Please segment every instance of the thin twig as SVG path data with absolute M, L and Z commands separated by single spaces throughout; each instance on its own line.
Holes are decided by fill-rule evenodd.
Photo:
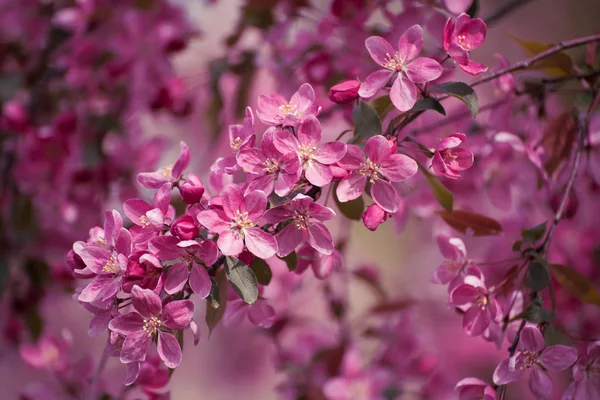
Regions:
M 512 12 L 516 10 L 520 7 L 532 1 L 530 0 L 512 0 L 496 10 L 492 13 L 483 19 L 488 27 L 499 21 L 504 17 Z
M 102 353 L 102 357 L 95 372 L 90 385 L 90 390 L 88 394 L 88 400 L 93 400 L 97 397 L 96 392 L 97 388 L 100 378 L 108 360 L 108 354 L 105 348 Z

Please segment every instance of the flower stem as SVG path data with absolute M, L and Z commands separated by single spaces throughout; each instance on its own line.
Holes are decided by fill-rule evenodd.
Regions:
M 108 360 L 108 353 L 103 348 L 102 356 L 97 368 L 92 379 L 90 386 L 90 390 L 87 399 L 89 400 L 93 400 L 97 397 L 96 394 L 98 383 Z

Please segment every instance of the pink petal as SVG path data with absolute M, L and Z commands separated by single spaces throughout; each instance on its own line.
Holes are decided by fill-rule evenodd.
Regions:
M 485 23 L 482 19 L 478 18 L 470 19 L 470 20 L 461 26 L 457 27 L 456 36 L 465 36 L 465 44 L 469 50 L 473 50 L 481 46 L 485 40 L 487 32 L 487 28 Z
M 245 208 L 240 211 L 248 212 L 248 218 L 252 221 L 256 221 L 262 217 L 266 210 L 267 206 L 267 198 L 264 192 L 260 191 L 254 191 L 247 194 L 244 198 Z
M 466 140 L 466 135 L 462 133 L 454 133 L 443 139 L 440 142 L 437 149 L 440 150 L 445 149 L 449 149 L 457 147 L 463 142 Z
M 140 362 L 145 360 L 147 354 L 151 337 L 144 331 L 140 331 L 128 335 L 125 339 L 120 354 L 120 362 L 125 363 Z
M 237 153 L 236 158 L 238 165 L 247 171 L 254 174 L 260 174 L 264 173 L 265 162 L 266 158 L 261 150 L 254 148 L 250 148 L 241 150 Z
M 266 175 L 253 177 L 251 181 L 249 181 L 245 193 L 249 193 L 256 190 L 264 192 L 268 196 L 273 192 L 274 186 L 274 174 L 268 174 Z
M 397 78 L 394 82 L 391 89 L 390 94 L 390 98 L 395 107 L 402 112 L 410 110 L 414 106 L 416 102 L 417 94 L 417 90 L 414 84 L 410 80 L 403 78 L 400 73 Z
M 188 326 L 193 316 L 194 310 L 194 303 L 190 300 L 176 300 L 178 301 L 173 301 L 165 305 L 162 314 L 162 324 L 168 328 L 174 330 L 182 329 Z
M 309 163 L 309 164 L 305 171 L 305 176 L 308 181 L 315 186 L 322 187 L 327 185 L 332 181 L 333 175 L 329 167 L 318 162 L 314 161 Z
M 190 286 L 193 292 L 198 296 L 203 299 L 207 297 L 210 293 L 212 285 L 210 278 L 206 269 L 202 266 L 194 263 L 189 278 Z
M 312 202 L 308 208 L 308 212 L 309 216 L 316 219 L 321 221 L 325 221 L 333 219 L 336 215 L 334 211 L 330 208 L 324 206 L 317 203 Z
M 396 191 L 390 183 L 381 180 L 377 180 L 371 187 L 371 191 L 370 193 L 374 201 L 385 211 L 389 213 L 394 213 L 399 210 L 399 206 L 400 200 L 396 192 Z
M 301 174 L 301 170 L 298 171 L 292 174 L 285 173 L 281 173 L 275 183 L 275 187 L 274 191 L 278 196 L 283 197 L 289 194 L 293 189 L 296 184 L 300 178 Z
M 316 250 L 323 254 L 328 255 L 332 254 L 334 246 L 332 237 L 330 233 L 324 225 L 318 222 L 312 222 L 308 228 L 308 236 L 310 245 Z
M 234 327 L 238 325 L 243 321 L 247 314 L 249 307 L 244 301 L 240 299 L 236 299 L 228 302 L 223 319 L 223 325 L 226 327 Z
M 335 251 L 330 255 L 322 255 L 317 261 L 312 263 L 312 268 L 315 275 L 319 279 L 326 279 L 335 269 L 339 269 L 342 265 L 342 261 L 340 253 Z
M 485 310 L 481 310 L 478 306 L 473 306 L 465 312 L 463 319 L 463 327 L 466 333 L 471 336 L 479 336 L 488 328 L 491 321 L 490 316 Z
M 109 322 L 108 326 L 111 331 L 127 336 L 128 335 L 136 332 L 141 331 L 144 325 L 144 317 L 136 312 L 130 312 L 125 314 L 120 315 L 114 318 Z
M 145 173 L 139 173 L 137 176 L 137 180 L 140 185 L 146 188 L 157 189 L 169 180 L 165 176 L 162 171 L 155 171 L 157 172 Z
M 153 208 L 150 205 L 144 201 L 140 199 L 130 199 L 125 201 L 123 205 L 123 209 L 124 213 L 134 224 L 138 225 L 142 225 L 140 218 Z
M 244 230 L 245 236 L 245 242 L 249 251 L 256 256 L 262 259 L 268 259 L 277 253 L 277 241 L 272 235 L 265 232 L 258 228 L 252 228 Z
M 194 320 L 192 319 L 190 322 L 189 327 L 190 325 L 190 330 L 192 331 L 194 339 L 194 345 L 197 345 L 199 342 L 201 336 L 201 332 L 198 326 Z
M 217 241 L 217 244 L 223 255 L 230 256 L 235 256 L 242 252 L 244 244 L 243 240 L 239 233 L 231 230 L 229 230 L 220 234 L 220 235 Z
M 432 272 L 431 279 L 433 283 L 440 284 L 447 284 L 451 282 L 457 275 L 459 271 L 460 265 L 451 262 L 445 261 L 437 268 Z
M 172 169 L 172 175 L 175 179 L 179 179 L 183 174 L 185 170 L 188 166 L 190 161 L 190 151 L 188 147 L 184 142 L 180 142 L 180 154 Z
M 338 161 L 337 165 L 346 170 L 351 171 L 360 168 L 360 165 L 366 161 L 365 155 L 359 147 L 355 145 L 347 145 L 346 153 L 342 159 Z
M 179 241 L 176 237 L 172 236 L 159 236 L 151 239 L 148 244 L 149 250 L 160 259 L 165 260 L 173 260 L 178 259 L 182 255 L 182 251 L 177 246 Z
M 276 236 L 278 247 L 278 251 L 277 253 L 280 257 L 284 257 L 288 255 L 297 248 L 297 247 L 302 241 L 304 237 L 304 231 L 296 226 L 293 222 L 282 229 Z
M 547 369 L 551 371 L 562 371 L 574 364 L 577 359 L 577 349 L 563 345 L 555 345 L 546 348 L 538 358 L 538 361 Z
M 520 343 L 526 351 L 527 350 L 536 353 L 542 350 L 545 346 L 544 338 L 541 333 L 538 329 L 534 327 L 526 326 L 522 331 L 520 337 Z
M 103 270 L 107 264 L 112 255 L 112 252 L 104 248 L 95 246 L 87 246 L 77 252 L 86 266 L 93 272 L 100 275 L 113 274 L 113 272 L 109 271 L 108 272 Z
M 459 65 L 467 65 L 469 61 L 469 56 L 468 52 L 458 45 L 454 43 L 451 43 L 448 48 L 447 51 L 451 58 L 456 61 Z
M 420 57 L 411 62 L 407 67 L 405 72 L 409 80 L 415 83 L 423 83 L 432 81 L 440 77 L 443 71 L 443 67 L 436 61 L 430 58 Z
M 369 98 L 373 96 L 381 89 L 386 86 L 386 85 L 390 79 L 395 73 L 390 71 L 386 69 L 382 69 L 374 72 L 368 75 L 365 80 L 361 83 L 358 94 L 361 98 Z
M 313 104 L 315 100 L 315 94 L 314 90 L 310 84 L 305 83 L 300 86 L 297 92 L 292 95 L 290 102 L 291 103 L 297 106 L 297 112 L 300 114 L 304 114 Z
M 280 131 L 275 134 L 274 139 L 274 145 L 278 151 L 285 155 L 289 153 L 295 153 L 300 145 L 298 141 L 294 135 L 290 131 L 284 130 L 286 131 Z
M 509 369 L 509 360 L 510 359 L 506 358 L 497 366 L 494 372 L 493 376 L 493 380 L 496 385 L 502 385 L 510 383 L 516 381 L 520 379 L 524 373 L 524 370 L 518 370 L 520 369 L 512 370 Z
M 180 345 L 172 334 L 164 332 L 160 334 L 159 333 L 157 349 L 159 356 L 163 361 L 168 368 L 177 368 L 181 362 L 182 358 L 182 354 Z
M 250 311 L 249 309 L 248 315 L 250 322 L 259 327 L 266 328 L 270 328 L 275 320 L 276 315 L 274 309 L 264 301 L 259 301 L 250 306 Z
M 404 32 L 400 38 L 398 42 L 398 51 L 400 59 L 403 63 L 409 60 L 411 60 L 417 57 L 421 51 L 423 44 L 423 31 L 420 25 L 413 25 Z
M 138 362 L 131 362 L 133 363 L 126 364 L 126 375 L 125 380 L 123 384 L 127 386 L 128 386 L 134 383 L 138 376 L 140 371 L 140 363 Z
M 283 104 L 280 100 L 269 96 L 263 95 L 258 96 L 258 104 L 259 110 L 256 111 L 258 118 L 264 123 L 268 125 L 275 125 L 279 124 L 278 116 L 280 113 L 279 107 Z
M 436 242 L 441 253 L 445 258 L 456 261 L 462 261 L 466 259 L 467 251 L 464 242 L 459 238 L 450 238 L 444 235 L 438 235 L 436 238 Z
M 197 219 L 199 223 L 213 232 L 220 234 L 230 229 L 230 225 L 231 219 L 228 218 L 223 211 L 219 210 L 208 210 L 200 212 L 197 216 Z
M 358 173 L 352 173 L 341 180 L 336 190 L 336 194 L 340 202 L 345 202 L 356 199 L 361 196 L 364 190 L 367 180 L 365 176 Z
M 403 154 L 393 154 L 381 164 L 382 174 L 392 182 L 400 182 L 411 177 L 417 173 L 418 167 L 415 160 Z
M 469 8 L 473 1 L 474 0 L 444 0 L 445 5 L 448 10 L 453 14 L 457 15 L 464 12 Z
M 464 65 L 459 64 L 459 67 L 465 72 L 470 75 L 475 76 L 485 72 L 489 69 L 486 65 L 476 62 L 472 60 L 469 60 L 468 64 Z
M 343 158 L 346 152 L 346 144 L 338 141 L 326 143 L 318 149 L 314 156 L 315 159 L 322 164 L 329 165 L 337 162 Z
M 365 145 L 365 152 L 368 158 L 376 164 L 379 164 L 390 157 L 392 151 L 390 142 L 387 139 L 380 135 L 376 135 L 368 139 Z
M 219 255 L 218 253 L 218 249 L 216 245 L 213 241 L 209 240 L 205 240 L 196 248 L 195 253 L 197 257 L 207 265 L 213 265 L 217 260 Z
M 461 284 L 455 288 L 450 292 L 450 302 L 454 305 L 461 306 L 475 301 L 480 294 L 480 290 L 472 285 L 465 284 Z
M 452 150 L 452 157 L 446 161 L 446 166 L 454 172 L 461 171 L 468 169 L 473 165 L 474 161 L 474 157 L 472 152 L 466 149 L 460 148 L 458 149 Z
M 321 141 L 321 137 L 322 129 L 318 119 L 314 117 L 310 117 L 301 123 L 300 127 L 298 129 L 298 140 L 301 145 L 313 147 L 317 147 Z
M 394 57 L 395 51 L 391 44 L 381 37 L 377 36 L 371 36 L 365 40 L 365 45 L 370 55 L 375 62 L 381 66 L 384 66 L 387 62 L 389 57 Z
M 234 184 L 229 184 L 225 189 L 222 196 L 222 203 L 223 209 L 227 217 L 231 219 L 236 219 L 236 212 L 242 211 L 242 209 L 244 206 L 244 198 L 243 193 L 241 189 L 238 185 Z
M 99 302 L 103 302 L 111 298 L 116 295 L 120 288 L 121 283 L 121 279 L 107 278 L 96 278 L 87 285 L 78 296 L 79 301 L 88 303 Z
M 162 310 L 162 303 L 160 297 L 150 289 L 143 289 L 136 285 L 131 289 L 132 297 L 132 304 L 135 309 L 144 317 L 148 318 L 156 316 L 160 314 Z
M 122 227 L 122 220 L 121 216 L 118 211 L 114 210 L 108 210 L 105 212 L 104 229 L 104 238 L 108 244 L 112 244 L 118 235 Z
M 185 285 L 188 279 L 189 271 L 187 265 L 184 263 L 177 263 L 170 268 L 167 273 L 164 285 L 164 289 L 166 293 L 171 294 L 177 293 L 181 291 Z
M 168 210 L 168 207 L 170 203 L 170 199 L 172 190 L 172 184 L 169 182 L 167 182 L 161 186 L 155 194 L 153 198 L 153 208 L 159 209 L 162 214 L 166 214 Z
M 294 214 L 294 210 L 288 205 L 282 205 L 270 209 L 264 214 L 263 219 L 264 223 L 273 224 L 290 219 L 291 219 Z
M 552 378 L 548 374 L 537 367 L 532 367 L 529 379 L 529 388 L 531 392 L 537 400 L 550 400 L 552 393 Z
M 442 43 L 444 50 L 448 51 L 448 49 L 451 43 L 452 36 L 454 29 L 454 24 L 452 20 L 452 17 L 449 17 L 446 22 L 446 23 L 444 27 L 443 34 Z

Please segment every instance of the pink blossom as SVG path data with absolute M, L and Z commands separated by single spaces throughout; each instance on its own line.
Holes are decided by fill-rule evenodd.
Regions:
M 321 107 L 314 104 L 315 98 L 315 94 L 314 90 L 310 84 L 304 83 L 291 98 L 289 102 L 279 95 L 275 94 L 271 96 L 260 95 L 258 99 L 258 109 L 256 113 L 259 119 L 264 123 L 268 125 L 297 126 L 308 118 L 315 117 L 320 113 Z
M 37 344 L 24 344 L 20 346 L 19 351 L 22 360 L 28 364 L 36 368 L 44 368 L 56 372 L 61 372 L 66 370 L 69 365 L 69 352 L 71 345 L 71 339 L 69 335 L 63 338 L 59 338 L 46 334 L 40 337 Z
M 277 251 L 277 242 L 271 234 L 265 232 L 258 227 L 259 220 L 266 211 L 267 203 L 266 195 L 261 191 L 254 191 L 244 195 L 240 187 L 232 183 L 226 187 L 223 193 L 222 200 L 223 210 L 216 209 L 203 211 L 198 214 L 198 220 L 201 224 L 219 235 L 217 244 L 222 253 L 227 256 L 235 256 L 242 252 L 245 244 L 250 252 L 260 258 L 266 259 L 274 255 Z
M 361 85 L 359 81 L 355 80 L 349 80 L 340 83 L 330 88 L 329 95 L 330 100 L 335 103 L 340 104 L 346 104 L 351 102 L 359 98 L 358 93 Z
M 550 400 L 552 392 L 552 379 L 546 371 L 561 371 L 572 365 L 577 360 L 577 349 L 562 345 L 546 346 L 542 334 L 536 327 L 526 326 L 521 332 L 517 351 L 514 356 L 503 360 L 495 369 L 493 379 L 495 384 L 502 385 L 519 380 L 526 371 L 530 370 L 529 383 L 529 388 L 532 394 L 539 399 Z
M 297 182 L 300 178 L 302 171 L 299 159 L 295 152 L 291 152 L 284 155 L 274 146 L 274 137 L 282 132 L 273 128 L 266 131 L 263 136 L 261 143 L 261 149 L 253 148 L 242 149 L 237 155 L 237 163 L 243 168 L 251 174 L 251 179 L 246 189 L 246 193 L 256 190 L 260 190 L 269 195 L 274 191 L 278 196 L 283 197 L 290 193 Z
M 187 174 L 187 180 L 178 186 L 181 196 L 183 200 L 186 204 L 192 204 L 199 203 L 204 193 L 205 189 L 204 185 L 199 177 L 193 174 Z
M 254 145 L 256 137 L 254 131 L 255 123 L 251 107 L 247 107 L 245 113 L 245 118 L 243 124 L 229 125 L 229 142 L 232 153 L 231 156 L 218 158 L 211 167 L 211 172 L 218 174 L 232 174 L 238 171 L 239 167 L 235 156 L 242 150 L 250 148 Z
M 144 392 L 153 392 L 163 388 L 168 384 L 170 379 L 168 369 L 162 367 L 160 358 L 155 355 L 149 355 L 145 361 L 126 364 L 127 368 L 127 376 L 125 382 L 126 386 L 135 383 L 141 387 Z
M 228 300 L 223 321 L 224 326 L 229 327 L 233 327 L 237 326 L 243 322 L 247 316 L 250 322 L 254 325 L 263 328 L 270 328 L 275 321 L 276 317 L 275 309 L 265 300 L 259 300 L 252 304 L 248 304 L 237 296 L 228 299 Z
M 390 94 L 390 98 L 395 107 L 401 111 L 410 110 L 416 102 L 417 96 L 417 88 L 415 84 L 420 84 L 432 81 L 441 76 L 443 69 L 438 62 L 430 58 L 418 57 L 423 45 L 423 31 L 419 25 L 413 25 L 401 36 L 398 42 L 398 51 L 394 51 L 392 45 L 381 37 L 377 36 L 368 37 L 365 44 L 373 60 L 384 68 L 369 75 L 361 85 L 359 92 L 360 97 L 368 98 L 374 95 L 387 84 L 391 77 L 395 77 Z
M 468 14 L 462 13 L 457 17 L 454 23 L 449 17 L 444 28 L 443 39 L 443 45 L 444 49 L 449 55 L 459 66 L 462 70 L 471 75 L 477 75 L 487 71 L 487 66 L 476 62 L 469 59 L 469 52 L 478 48 L 485 40 L 487 29 L 485 22 L 479 18 L 471 18 Z
M 189 324 L 193 315 L 194 307 L 193 302 L 189 300 L 183 300 L 173 301 L 163 306 L 160 297 L 152 291 L 134 286 L 132 290 L 132 303 L 135 311 L 120 315 L 109 322 L 109 330 L 125 336 L 120 355 L 121 362 L 125 363 L 140 362 L 146 359 L 150 342 L 158 337 L 157 346 L 158 354 L 168 368 L 175 368 L 180 364 L 182 356 L 180 345 L 172 334 L 165 330 L 178 330 L 186 328 Z
M 325 279 L 331 275 L 331 273 L 342 268 L 343 264 L 343 259 L 341 253 L 335 248 L 331 254 L 324 254 L 316 250 L 311 245 L 306 244 L 296 251 L 298 260 L 295 272 L 297 274 L 303 274 L 309 267 L 312 268 L 314 275 L 319 279 Z
M 312 185 L 322 187 L 330 183 L 333 177 L 329 165 L 336 163 L 346 154 L 346 144 L 338 141 L 330 142 L 320 146 L 322 130 L 320 123 L 315 117 L 309 117 L 302 122 L 298 130 L 297 139 L 290 131 L 282 131 L 277 134 L 274 139 L 274 144 L 278 151 L 285 155 L 292 153 L 297 154 L 306 178 Z
M 265 222 L 273 224 L 285 221 L 290 221 L 291 223 L 285 226 L 276 236 L 278 247 L 278 256 L 285 257 L 297 248 L 300 243 L 307 241 L 311 247 L 320 252 L 327 255 L 332 254 L 334 246 L 332 237 L 328 230 L 322 222 L 332 219 L 336 213 L 331 209 L 316 203 L 312 198 L 299 193 L 289 204 L 278 206 L 267 211 L 264 216 Z
M 600 366 L 600 341 L 596 341 L 588 346 L 587 355 L 580 357 L 573 367 L 573 374 L 574 382 L 571 383 L 563 395 L 562 400 L 592 400 L 600 398 L 600 376 L 598 373 Z
M 170 200 L 172 185 L 168 182 L 163 184 L 154 196 L 152 205 L 140 199 L 130 199 L 124 202 L 123 207 L 124 214 L 137 226 L 130 229 L 135 242 L 143 249 L 143 245 L 165 227 L 165 220 L 170 219 L 174 213 L 170 208 Z
M 122 286 L 122 288 L 125 293 L 129 293 L 133 286 L 137 285 L 145 289 L 158 290 L 159 292 L 162 287 L 163 266 L 158 258 L 151 254 L 139 252 L 130 256 Z
M 364 154 L 357 146 L 349 145 L 346 156 L 337 164 L 343 168 L 352 172 L 340 181 L 336 191 L 339 201 L 345 202 L 361 197 L 367 183 L 371 183 L 370 194 L 376 204 L 388 213 L 395 213 L 399 208 L 400 200 L 396 191 L 389 181 L 394 182 L 400 182 L 414 175 L 417 171 L 417 163 L 411 158 L 401 154 L 392 153 L 392 145 L 380 134 L 369 139 L 365 145 L 366 159 Z
M 493 293 L 487 287 L 484 282 L 483 274 L 476 268 L 471 268 L 468 275 L 464 277 L 463 283 L 456 286 L 450 293 L 450 304 L 457 306 L 466 306 L 468 307 L 463 316 L 463 328 L 468 335 L 475 336 L 481 335 L 489 326 L 492 321 L 500 322 L 502 315 L 502 310 Z
M 139 173 L 137 177 L 138 182 L 144 187 L 148 188 L 157 189 L 164 185 L 166 183 L 176 183 L 181 179 L 186 168 L 188 167 L 190 159 L 190 154 L 188 146 L 183 141 L 180 144 L 181 149 L 179 157 L 173 166 L 168 166 L 151 173 Z
M 433 156 L 432 165 L 433 169 L 437 174 L 454 179 L 460 178 L 460 172 L 470 168 L 473 165 L 474 159 L 473 153 L 466 149 L 461 148 L 457 148 L 462 142 L 466 140 L 466 135 L 461 133 L 455 133 L 450 135 L 441 141 Z
M 386 221 L 388 217 L 388 215 L 381 207 L 376 204 L 372 204 L 366 209 L 362 215 L 362 221 L 366 228 L 372 231 L 376 230 L 380 224 Z
M 199 227 L 196 219 L 192 215 L 186 214 L 180 217 L 171 224 L 170 231 L 173 236 L 175 236 L 181 240 L 192 240 L 199 236 Z
M 459 400 L 496 400 L 497 398 L 496 392 L 490 385 L 485 382 L 473 377 L 469 377 L 463 379 L 456 384 L 455 390 L 458 391 L 459 396 Z
M 454 279 L 457 275 L 465 266 L 467 262 L 467 252 L 464 242 L 459 238 L 451 238 L 444 235 L 438 235 L 436 238 L 437 244 L 440 251 L 445 258 L 444 262 L 435 270 L 432 273 L 432 282 L 440 284 L 447 284 Z

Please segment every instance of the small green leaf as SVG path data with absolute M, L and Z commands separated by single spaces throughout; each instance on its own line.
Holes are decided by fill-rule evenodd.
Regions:
M 289 271 L 294 271 L 297 267 L 298 260 L 297 255 L 295 251 L 294 251 L 288 255 L 280 258 L 285 261 Z
M 529 286 L 532 290 L 536 291 L 540 291 L 547 287 L 550 283 L 550 278 L 546 266 L 539 262 L 535 261 L 530 263 L 526 279 Z
M 466 104 L 473 117 L 477 116 L 478 108 L 478 96 L 472 87 L 463 82 L 446 82 L 429 88 L 429 91 L 433 93 L 444 93 L 457 98 Z
M 249 304 L 253 304 L 258 298 L 258 282 L 255 274 L 244 262 L 234 257 L 229 256 L 225 258 L 225 270 L 227 277 L 233 288 L 241 299 Z
M 531 228 L 521 230 L 521 235 L 526 242 L 534 243 L 544 237 L 546 230 L 547 223 L 546 221 L 542 223 Z
M 382 132 L 382 127 L 380 119 L 376 110 L 370 105 L 364 102 L 360 102 L 356 107 L 355 105 L 352 115 L 352 119 L 355 129 L 355 136 L 358 138 L 369 138 L 376 135 L 380 135 Z
M 336 192 L 338 184 L 336 181 L 333 188 L 333 196 L 336 204 L 339 209 L 344 216 L 351 220 L 360 220 L 365 209 L 365 204 L 362 196 L 356 199 L 345 202 L 341 202 L 338 198 Z
M 530 66 L 529 69 L 541 69 L 548 74 L 557 77 L 566 76 L 573 73 L 573 62 L 570 56 L 563 51 L 560 51 L 542 59 Z M 534 56 L 556 45 L 552 44 L 545 44 L 533 41 L 529 41 L 510 35 L 513 40 L 514 40 L 522 46 L 529 57 Z
M 522 240 L 518 240 L 514 242 L 512 247 L 512 251 L 516 252 L 520 252 L 521 250 L 522 244 L 523 246 L 523 242 Z
M 545 327 L 544 333 L 544 339 L 547 346 L 551 346 L 559 344 L 565 344 L 565 335 L 553 325 L 550 324 Z
M 453 194 L 432 174 L 424 167 L 422 165 L 418 164 L 425 177 L 428 184 L 435 198 L 440 205 L 446 210 L 451 213 L 453 209 Z
M 385 95 L 377 98 L 371 101 L 370 104 L 373 108 L 381 120 L 385 118 L 385 117 L 393 108 L 389 95 Z
M 269 265 L 265 260 L 255 257 L 250 267 L 256 276 L 259 283 L 263 285 L 268 285 L 272 278 L 272 273 L 271 269 Z
M 205 320 L 209 330 L 209 337 L 222 318 L 225 312 L 227 303 L 227 299 L 228 283 L 224 269 L 220 269 L 216 275 L 215 280 L 217 284 L 217 289 L 215 293 L 211 292 L 211 296 L 216 299 L 217 307 L 214 307 L 214 302 L 207 301 Z
M 532 301 L 528 307 L 523 313 L 523 318 L 530 322 L 537 323 L 547 322 L 551 322 L 555 318 L 555 314 L 550 310 L 543 308 L 540 298 L 537 298 Z
M 410 111 L 412 112 L 417 111 L 433 110 L 445 116 L 446 112 L 444 108 L 439 101 L 433 98 L 429 97 L 425 97 L 416 103 Z

